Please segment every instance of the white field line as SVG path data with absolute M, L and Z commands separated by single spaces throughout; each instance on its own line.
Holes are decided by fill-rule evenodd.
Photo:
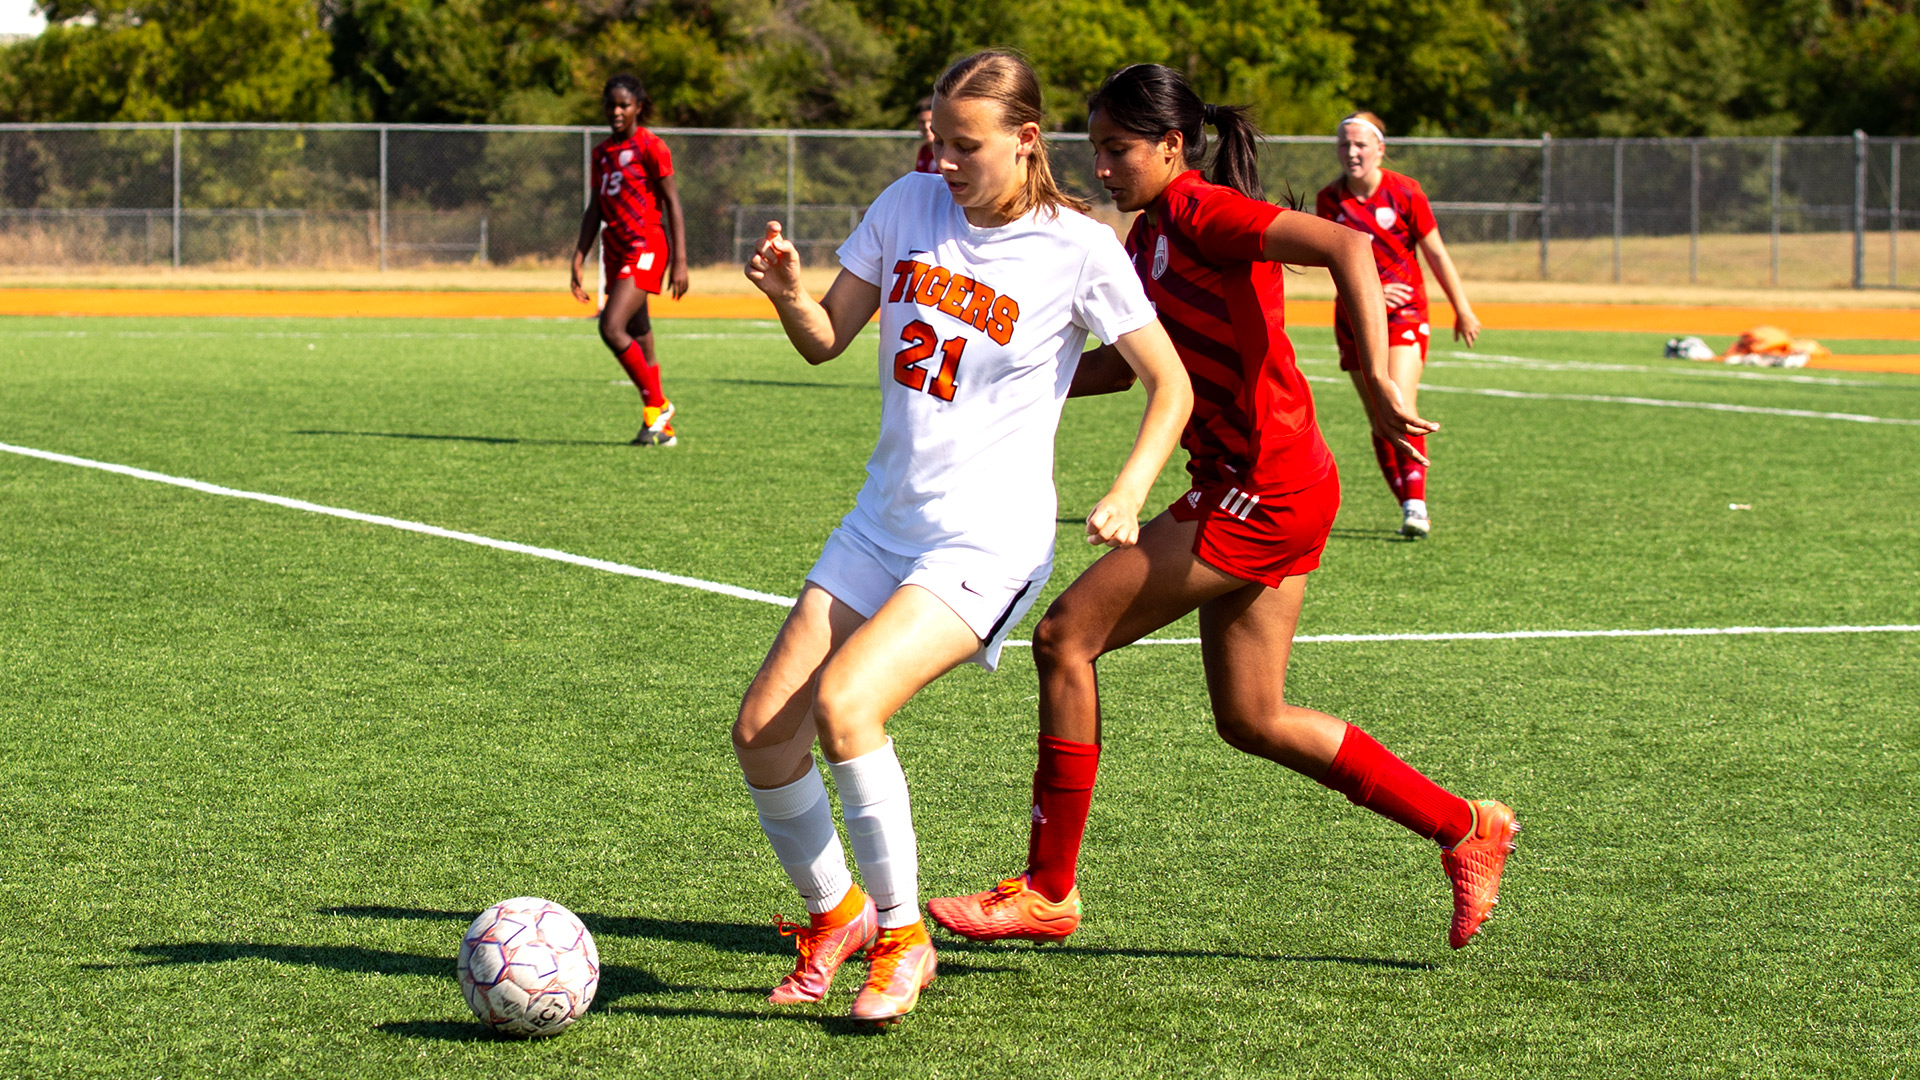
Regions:
M 1867 415 L 1709 402 L 1685 401 L 1622 396 L 1529 392 L 1490 388 L 1466 388 L 1438 385 L 1422 381 L 1421 391 L 1462 394 L 1510 399 L 1588 402 L 1702 410 L 1860 423 L 1920 427 L 1920 418 L 1890 418 Z M 1308 382 L 1327 384 L 1348 384 L 1350 379 L 1308 375 Z
M 296 510 L 403 530 L 627 576 L 791 608 L 794 599 L 731 585 L 647 569 L 536 546 L 507 541 L 411 521 L 328 506 L 280 496 L 244 491 L 132 467 L 1 443 L 0 451 L 176 486 L 207 494 L 265 503 Z
M 1559 361 L 1509 355 L 1451 350 L 1432 353 L 1425 366 L 1429 368 L 1457 368 L 1481 370 L 1524 370 L 1562 372 L 1628 373 L 1733 379 L 1774 383 L 1844 387 L 1884 388 L 1891 384 L 1878 381 L 1777 373 L 1719 366 L 1658 368 L 1642 365 L 1565 360 Z M 1337 352 L 1314 346 L 1300 348 L 1302 364 L 1327 364 L 1337 360 Z M 1449 360 L 1431 358 L 1439 356 L 1453 357 Z
M 712 581 L 662 572 L 521 543 L 263 493 L 249 492 L 138 468 L 0 442 L 0 452 L 101 471 L 184 488 L 206 494 L 258 502 L 368 524 L 378 525 L 608 572 L 790 608 L 795 599 Z M 1295 638 L 1295 643 L 1337 643 L 1615 637 L 1722 636 L 1769 634 L 1830 634 L 1920 632 L 1920 623 L 1869 626 L 1684 628 L 1604 630 L 1532 630 L 1493 632 L 1356 634 L 1303 635 Z M 1147 638 L 1134 643 L 1138 645 L 1195 645 L 1200 638 Z M 1004 643 L 1013 647 L 1031 647 L 1031 640 L 1019 639 Z

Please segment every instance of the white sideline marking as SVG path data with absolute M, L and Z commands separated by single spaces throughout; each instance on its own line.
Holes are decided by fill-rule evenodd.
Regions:
M 1870 415 L 1708 402 L 1683 401 L 1627 396 L 1529 392 L 1488 388 L 1465 388 L 1444 386 L 1423 382 L 1420 387 L 1424 391 L 1465 394 L 1514 399 L 1595 402 L 1753 414 L 1862 423 L 1920 427 L 1920 419 L 1879 417 Z
M 98 470 L 215 495 L 265 503 L 286 508 L 403 530 L 608 572 L 791 608 L 795 599 L 707 580 L 667 573 L 425 524 L 261 493 L 249 492 L 138 468 L 0 442 L 0 451 L 42 460 Z M 1297 635 L 1295 643 L 1338 643 L 1573 638 L 1920 632 L 1920 623 L 1869 626 L 1681 628 L 1596 630 L 1533 630 L 1492 632 L 1352 634 Z M 1134 645 L 1196 645 L 1200 638 L 1144 638 Z M 1031 647 L 1031 639 L 1005 641 L 1008 647 Z
M 1627 373 L 1732 379 L 1777 383 L 1842 387 L 1885 388 L 1891 384 L 1878 381 L 1791 374 L 1783 372 L 1719 367 L 1656 367 L 1618 363 L 1567 360 L 1559 361 L 1502 354 L 1450 350 L 1432 352 L 1424 367 L 1494 370 L 1528 370 L 1533 371 Z M 1337 361 L 1337 351 L 1329 351 L 1317 346 L 1303 346 L 1298 349 L 1301 363 L 1325 364 Z M 1455 358 L 1450 360 L 1434 359 L 1441 356 Z
M 1890 624 L 1886 625 L 1805 627 L 1749 627 L 1580 630 L 1536 630 L 1493 632 L 1347 634 L 1299 635 L 1293 639 L 1295 643 L 1350 643 L 1414 641 L 1418 642 L 1585 638 L 1731 636 L 1784 634 L 1844 634 L 1920 632 L 1920 624 Z M 1200 638 L 1145 638 L 1132 643 L 1136 645 L 1194 645 L 1202 643 Z M 1007 646 L 1032 646 L 1029 640 L 1010 641 Z
M 2 443 L 0 451 L 172 485 L 208 494 L 266 503 L 286 508 L 403 530 L 580 566 L 619 575 L 640 578 L 791 608 L 795 599 L 720 583 L 572 554 L 563 551 L 497 539 L 416 522 L 321 505 L 302 500 L 240 490 L 131 467 Z

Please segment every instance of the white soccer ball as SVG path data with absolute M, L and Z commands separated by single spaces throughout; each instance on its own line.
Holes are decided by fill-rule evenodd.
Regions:
M 588 1010 L 598 987 L 600 967 L 595 941 L 582 922 L 565 907 L 541 898 L 523 897 L 501 901 L 480 914 L 468 928 L 458 953 L 458 974 L 465 1000 L 477 1018 L 498 1032 L 525 1037 L 551 1036 L 564 1030 Z

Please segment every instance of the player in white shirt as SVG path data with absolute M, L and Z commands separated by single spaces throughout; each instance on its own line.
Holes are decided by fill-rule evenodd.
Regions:
M 1124 546 L 1137 540 L 1140 509 L 1192 408 L 1191 385 L 1116 236 L 1055 187 L 1046 162 L 1039 85 L 1023 60 L 985 51 L 955 62 L 935 85 L 936 174 L 910 174 L 886 189 L 839 252 L 843 269 L 819 303 L 801 288 L 796 251 L 772 222 L 746 273 L 772 299 L 795 349 L 812 365 L 836 358 L 879 311 L 881 432 L 854 508 L 832 534 L 740 707 L 732 738 L 764 831 L 811 915 L 808 925 L 781 924 L 799 945 L 799 962 L 769 997 L 775 1003 L 818 1002 L 841 963 L 865 948 L 871 968 L 851 1014 L 884 1024 L 910 1011 L 935 971 L 935 953 L 918 908 L 916 846 L 905 779 L 884 724 L 917 691 L 963 661 L 995 668 L 1004 637 L 1033 603 L 1051 570 L 1056 508 L 1052 476 L 1054 434 L 1087 334 L 1114 345 L 1149 391 L 1146 417 L 1117 481 L 1086 519 L 1088 542 Z M 817 738 L 831 769 L 865 891 L 853 885 L 811 749 Z

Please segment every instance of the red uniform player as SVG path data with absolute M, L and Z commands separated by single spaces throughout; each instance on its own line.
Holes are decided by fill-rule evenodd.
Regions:
M 938 169 L 932 120 L 933 98 L 924 98 L 918 103 L 916 118 L 922 140 L 916 156 L 914 171 L 920 173 L 938 173 Z
M 602 97 L 613 135 L 593 150 L 591 179 L 594 196 L 583 217 L 572 265 L 571 290 L 580 301 L 591 302 L 581 279 L 586 257 L 597 234 L 601 242 L 606 298 L 598 323 L 603 340 L 638 388 L 643 399 L 643 423 L 634 445 L 673 446 L 678 440 L 671 422 L 676 409 L 662 391 L 648 309 L 647 295 L 660 293 L 664 284 L 677 301 L 688 287 L 683 215 L 674 182 L 671 155 L 664 142 L 639 124 L 650 102 L 638 78 L 622 74 L 609 79 Z
M 1471 347 L 1480 329 L 1440 235 L 1427 197 L 1415 180 L 1381 167 L 1385 135 L 1378 116 L 1363 111 L 1341 122 L 1335 147 L 1344 175 L 1317 193 L 1317 215 L 1370 235 L 1386 307 L 1389 335 L 1388 370 L 1409 408 L 1416 408 L 1420 377 L 1430 339 L 1430 320 L 1425 283 L 1415 251 L 1424 251 L 1456 313 L 1455 337 Z M 1424 435 L 1411 439 L 1411 454 L 1376 436 L 1373 441 L 1379 467 L 1402 510 L 1402 535 L 1417 539 L 1430 534 L 1431 520 L 1426 501 L 1427 460 Z M 1352 374 L 1365 404 L 1372 400 L 1359 382 L 1359 364 L 1350 309 L 1344 297 L 1336 310 L 1335 328 L 1342 369 Z
M 1075 871 L 1100 753 L 1100 704 L 1094 664 L 1100 657 L 1198 609 L 1206 681 L 1217 731 L 1233 747 L 1284 765 L 1439 843 L 1455 901 L 1449 943 L 1464 947 L 1492 907 L 1516 827 L 1510 809 L 1490 799 L 1470 803 L 1438 786 L 1351 724 L 1285 701 L 1284 677 L 1309 571 L 1317 567 L 1340 501 L 1338 478 L 1283 325 L 1282 264 L 1328 266 L 1337 284 L 1360 302 L 1354 329 L 1377 432 L 1397 444 L 1435 427 L 1404 406 L 1385 374 L 1385 307 L 1366 243 L 1310 215 L 1286 212 L 1258 197 L 1257 134 L 1241 107 L 1205 105 L 1176 70 L 1146 63 L 1116 72 L 1089 101 L 1096 173 L 1121 212 L 1140 210 L 1126 246 L 1193 383 L 1195 405 L 1184 436 L 1194 486 L 1141 530 L 1137 545 L 1107 553 L 1057 598 L 1034 632 L 1041 728 L 1026 872 L 982 893 L 932 900 L 928 911 L 948 930 L 975 940 L 1061 940 L 1082 921 Z M 1101 349 L 1083 359 L 1073 394 L 1120 390 L 1131 382 L 1114 356 Z M 1199 174 L 1208 124 L 1221 131 L 1210 183 Z

